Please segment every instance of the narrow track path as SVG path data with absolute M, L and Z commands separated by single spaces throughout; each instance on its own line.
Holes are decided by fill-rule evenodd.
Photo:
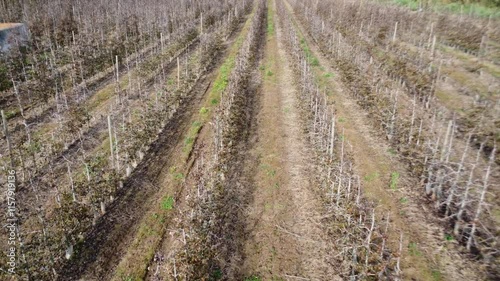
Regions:
M 263 62 L 261 68 L 263 79 L 263 86 L 260 94 L 261 106 L 257 115 L 257 141 L 251 152 L 259 160 L 253 165 L 258 165 L 254 178 L 255 188 L 253 201 L 248 210 L 247 225 L 248 236 L 245 247 L 245 259 L 243 263 L 242 271 L 245 276 L 257 276 L 264 280 L 302 280 L 335 280 L 333 267 L 328 263 L 330 243 L 318 220 L 322 208 L 309 180 L 311 155 L 308 150 L 306 135 L 302 128 L 296 90 L 293 81 L 293 74 L 286 52 L 281 29 L 277 25 L 274 1 L 269 4 L 267 42 Z

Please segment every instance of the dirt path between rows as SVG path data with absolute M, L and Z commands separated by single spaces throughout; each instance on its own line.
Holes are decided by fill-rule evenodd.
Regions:
M 294 14 L 290 5 L 284 1 L 298 28 L 304 37 L 313 56 L 318 59 L 319 63 L 315 70 L 317 75 L 332 78 L 323 79 L 324 86 L 331 92 L 330 99 L 336 110 L 337 119 L 343 128 L 346 139 L 350 144 L 349 148 L 355 164 L 354 171 L 363 178 L 364 196 L 375 203 L 379 214 L 389 215 L 392 227 L 395 231 L 390 233 L 393 248 L 397 249 L 397 243 L 400 229 L 404 234 L 402 265 L 404 279 L 413 280 L 481 280 L 479 273 L 479 265 L 475 268 L 474 262 L 462 256 L 458 245 L 452 241 L 446 241 L 443 228 L 422 197 L 418 189 L 419 182 L 412 177 L 406 170 L 406 164 L 400 161 L 387 144 L 374 130 L 371 119 L 349 94 L 340 81 L 340 74 L 321 53 L 308 35 Z M 398 177 L 396 189 L 390 189 L 391 179 L 396 173 Z
M 335 280 L 333 266 L 326 261 L 330 255 L 328 241 L 318 221 L 321 208 L 320 203 L 309 182 L 309 165 L 312 160 L 306 142 L 306 136 L 302 129 L 297 102 L 296 90 L 293 84 L 293 76 L 284 45 L 281 30 L 269 16 L 267 42 L 262 69 L 264 79 L 261 95 L 261 107 L 257 115 L 257 142 L 250 152 L 258 159 L 256 173 L 254 177 L 255 186 L 254 199 L 248 211 L 247 224 L 248 236 L 244 250 L 243 274 L 248 277 L 255 276 L 267 281 L 277 278 L 289 280 Z M 275 7 L 273 2 L 269 7 L 275 16 Z

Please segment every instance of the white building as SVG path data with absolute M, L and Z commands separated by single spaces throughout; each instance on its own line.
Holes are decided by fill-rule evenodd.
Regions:
M 8 50 L 11 46 L 15 45 L 22 44 L 28 40 L 28 35 L 26 27 L 23 23 L 0 23 L 0 52 L 4 52 Z

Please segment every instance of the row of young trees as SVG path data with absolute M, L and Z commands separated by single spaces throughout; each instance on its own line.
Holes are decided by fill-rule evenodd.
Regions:
M 23 143 L 18 143 L 9 138 L 17 149 L 12 150 L 12 155 L 18 163 L 21 163 L 21 183 L 34 186 L 45 177 L 48 171 L 55 170 L 57 174 L 65 159 L 90 148 L 88 144 L 93 139 L 102 140 L 100 133 L 106 130 L 106 115 L 110 114 L 121 117 L 125 114 L 130 117 L 137 98 L 144 103 L 144 93 L 155 80 L 163 84 L 167 84 L 167 78 L 164 73 L 175 66 L 175 58 L 184 54 L 192 44 L 197 43 L 200 38 L 197 34 L 199 27 L 191 27 L 187 30 L 179 30 L 178 34 L 185 33 L 181 36 L 172 36 L 174 41 L 166 41 L 161 43 L 161 50 L 158 50 L 159 55 L 144 60 L 139 64 L 139 69 L 131 74 L 130 70 L 123 78 L 117 71 L 115 82 L 111 81 L 107 88 L 109 96 L 99 104 L 94 101 L 80 104 L 74 107 L 66 114 L 62 114 L 52 123 L 57 128 L 53 129 L 45 123 L 43 129 L 52 129 L 50 134 L 33 137 L 28 131 L 27 136 L 28 140 Z M 185 68 L 183 75 L 188 75 L 187 58 L 186 56 L 182 65 L 178 64 L 178 68 Z M 31 151 L 30 141 L 35 144 L 36 151 Z M 210 32 L 214 29 L 210 25 L 204 28 Z M 25 188 L 20 192 L 30 192 L 29 188 Z M 176 80 L 180 81 L 180 71 Z M 95 116 L 91 118 L 90 114 L 98 115 L 102 117 Z M 232 11 L 232 7 L 224 11 Z M 100 144 L 92 141 L 92 145 Z M 174 87 L 181 88 L 178 84 Z M 126 82 L 123 86 L 122 80 Z
M 183 23 L 170 32 L 160 30 L 150 39 L 152 43 L 143 49 L 127 49 L 127 55 L 113 54 L 109 57 L 111 66 L 98 74 L 87 78 L 82 83 L 75 83 L 71 86 L 65 88 L 57 88 L 65 83 L 63 78 L 54 77 L 48 86 L 43 87 L 45 91 L 56 88 L 47 104 L 39 104 L 33 103 L 31 97 L 27 96 L 33 89 L 32 85 L 38 85 L 38 81 L 30 80 L 29 84 L 23 86 L 16 82 L 12 90 L 17 101 L 13 106 L 21 114 L 20 118 L 10 118 L 12 112 L 4 108 L 6 112 L 13 143 L 22 147 L 26 150 L 31 149 L 38 151 L 45 138 L 51 136 L 45 132 L 50 131 L 65 136 L 56 147 L 67 148 L 76 138 L 81 129 L 85 129 L 86 122 L 94 120 L 88 118 L 94 115 L 91 97 L 100 92 L 105 85 L 112 88 L 105 91 L 118 91 L 124 85 L 133 81 L 127 81 L 130 75 L 122 77 L 123 73 L 128 73 L 140 64 L 152 67 L 157 67 L 167 63 L 168 59 L 172 59 L 165 55 L 159 56 L 173 43 L 177 45 L 170 56 L 174 56 L 178 49 L 184 48 L 190 41 L 197 37 L 200 25 L 200 14 L 190 10 L 185 13 L 176 13 L 176 20 Z M 218 4 L 200 3 L 201 7 L 205 12 L 205 28 L 212 26 L 215 18 L 223 17 L 225 10 Z M 92 52 L 107 53 L 109 48 L 98 48 L 92 47 Z M 48 159 L 52 155 L 41 155 L 37 158 L 43 160 Z M 78 67 L 78 56 L 70 66 Z M 136 70 L 140 74 L 149 73 L 143 68 Z M 54 132 L 48 123 L 57 126 L 59 130 Z M 117 89 L 113 89 L 113 80 L 116 80 Z M 156 59 L 149 57 L 154 54 L 158 55 Z M 79 44 L 75 43 L 73 48 L 79 48 Z M 7 152 L 3 145 L 2 154 Z M 30 101 L 30 108 L 24 109 Z M 233 4 L 225 9 L 233 9 Z M 65 73 L 72 72 L 66 68 Z M 95 57 L 92 62 L 97 63 Z M 148 56 L 150 61 L 145 61 Z M 98 102 L 103 98 L 98 98 Z
M 343 129 L 336 119 L 336 114 L 327 101 L 326 92 L 320 89 L 312 69 L 313 61 L 301 44 L 301 40 L 287 11 L 281 0 L 277 4 L 280 24 L 283 28 L 288 50 L 292 58 L 293 69 L 297 78 L 297 84 L 303 112 L 307 118 L 308 134 L 310 143 L 314 149 L 317 161 L 316 166 L 315 181 L 318 185 L 323 198 L 324 208 L 329 215 L 323 220 L 323 224 L 335 226 L 330 234 L 335 241 L 336 255 L 339 266 L 337 270 L 342 279 L 359 280 L 374 278 L 381 280 L 397 280 L 402 277 L 400 268 L 401 248 L 397 251 L 388 247 L 389 231 L 389 216 L 377 225 L 375 210 L 362 196 L 362 183 L 359 176 L 354 173 L 352 159 L 347 152 L 347 142 L 343 136 Z
M 194 179 L 185 187 L 188 206 L 187 215 L 179 218 L 172 228 L 181 231 L 172 231 L 173 239 L 180 242 L 169 246 L 171 250 L 165 263 L 167 276 L 154 276 L 158 279 L 167 278 L 193 280 L 225 278 L 231 279 L 237 276 L 233 262 L 240 253 L 241 230 L 242 214 L 247 197 L 244 189 L 231 182 L 231 176 L 238 168 L 234 165 L 239 149 L 246 139 L 249 119 L 246 113 L 252 106 L 252 97 L 254 93 L 250 88 L 250 78 L 258 63 L 259 50 L 264 36 L 267 6 L 267 1 L 257 1 L 251 21 L 236 55 L 227 80 L 228 84 L 222 89 L 220 102 L 213 111 L 210 122 L 211 128 L 209 143 L 199 144 L 194 148 L 196 158 L 188 177 Z
M 342 4 L 323 2 L 317 9 L 319 17 L 314 17 L 310 8 L 303 6 L 305 17 L 309 20 L 314 33 L 313 37 L 321 43 L 328 42 L 330 51 L 335 45 L 345 42 L 346 46 L 354 46 L 363 61 L 376 66 L 373 77 L 377 76 L 377 71 L 382 71 L 393 80 L 398 81 L 408 95 L 424 105 L 427 110 L 435 100 L 437 91 L 443 92 L 450 87 L 445 71 L 451 72 L 458 58 L 445 50 L 451 40 L 464 46 L 451 45 L 455 48 L 462 49 L 476 57 L 476 62 L 457 73 L 458 77 L 466 76 L 453 82 L 460 86 L 453 86 L 453 91 L 474 97 L 476 103 L 470 108 L 465 107 L 465 112 L 457 112 L 443 106 L 437 108 L 447 115 L 455 114 L 457 129 L 463 136 L 472 131 L 477 123 L 483 123 L 480 130 L 474 130 L 473 144 L 477 146 L 485 140 L 485 150 L 489 152 L 493 149 L 493 141 L 496 127 L 495 122 L 499 106 L 495 97 L 495 86 L 500 85 L 493 71 L 481 66 L 483 62 L 498 65 L 497 43 L 500 39 L 499 31 L 495 27 L 495 20 L 490 19 L 458 18 L 453 15 L 439 15 L 430 12 L 416 13 L 397 7 L 369 2 L 361 4 L 356 1 L 349 1 Z M 336 27 L 336 32 L 323 32 L 326 25 Z M 481 83 L 489 83 L 493 86 L 475 87 L 466 83 L 472 84 Z M 466 47 L 466 43 L 477 47 Z M 482 77 L 491 75 L 491 79 Z M 480 75 L 473 75 L 476 71 Z
M 20 143 L 13 140 L 19 148 L 19 155 L 15 157 L 23 162 L 23 173 L 22 182 L 26 178 L 36 178 L 46 172 L 48 166 L 57 164 L 62 156 L 67 156 L 76 151 L 82 144 L 82 140 L 88 141 L 96 131 L 103 130 L 106 125 L 105 115 L 112 114 L 119 115 L 120 111 L 126 110 L 130 111 L 130 100 L 140 99 L 144 98 L 141 94 L 142 88 L 147 88 L 159 76 L 162 83 L 166 83 L 165 72 L 175 66 L 175 60 L 192 46 L 196 47 L 200 38 L 198 34 L 200 26 L 189 26 L 189 28 L 176 31 L 169 40 L 164 40 L 159 44 L 155 55 L 136 63 L 137 69 L 132 70 L 127 62 L 125 68 L 127 70 L 126 75 L 121 75 L 117 65 L 113 74 L 116 78 L 95 94 L 102 96 L 102 98 L 89 99 L 73 105 L 64 112 L 58 113 L 53 121 L 42 124 L 38 131 L 32 133 L 27 132 L 28 140 L 21 139 Z M 31 148 L 30 141 L 36 144 L 36 151 L 32 151 L 34 161 L 25 160 L 29 154 Z M 50 134 L 41 135 L 37 132 L 52 129 Z M 113 106 L 114 98 L 113 92 L 117 97 L 118 103 Z M 205 27 L 209 32 L 213 29 L 212 24 Z M 186 68 L 187 61 L 183 61 L 182 68 Z M 53 138 L 57 134 L 60 138 Z
M 444 38 L 448 28 L 441 31 L 432 23 L 423 25 L 431 29 L 430 35 L 414 29 L 401 27 L 401 22 L 396 21 L 393 29 L 384 28 L 383 22 L 376 23 L 375 16 L 383 11 L 385 18 L 406 18 L 408 12 L 400 12 L 400 8 L 383 8 L 375 4 L 371 6 L 352 2 L 346 5 L 330 2 L 323 2 L 324 6 L 312 9 L 297 1 L 290 1 L 309 35 L 313 38 L 323 54 L 338 68 L 345 86 L 362 107 L 375 119 L 374 125 L 388 139 L 390 144 L 407 162 L 411 171 L 422 180 L 421 191 L 435 202 L 436 213 L 445 218 L 451 227 L 447 230 L 471 252 L 484 258 L 492 273 L 499 269 L 495 266 L 496 252 L 495 246 L 498 242 L 495 222 L 488 210 L 499 208 L 490 192 L 498 188 L 493 181 L 497 168 L 494 158 L 498 155 L 495 142 L 495 127 L 485 127 L 479 122 L 471 124 L 438 103 L 434 95 L 435 85 L 439 79 L 439 65 L 433 57 L 438 43 L 433 32 L 440 32 Z M 424 39 L 430 44 L 416 44 L 418 51 L 413 53 L 405 44 L 412 43 L 411 34 Z M 343 15 L 349 9 L 354 21 L 348 21 Z M 488 117 L 495 110 L 483 113 Z M 406 20 L 406 26 L 411 25 L 412 20 Z M 396 64 L 395 59 L 404 61 Z M 395 55 L 385 53 L 391 50 Z M 449 21 L 456 19 L 451 15 Z M 492 104 L 493 109 L 499 104 Z M 345 23 L 349 22 L 350 29 Z
M 159 22 L 166 16 L 174 16 L 175 21 L 184 23 L 184 14 L 166 14 L 167 10 L 159 8 L 157 3 L 148 3 L 156 9 L 139 9 L 137 3 L 118 1 L 109 4 L 96 1 L 75 1 L 70 3 L 62 1 L 37 1 L 23 2 L 20 7 L 12 3 L 8 5 L 2 1 L 6 9 L 1 11 L 3 20 L 22 22 L 26 24 L 30 34 L 31 40 L 30 44 L 14 50 L 5 56 L 5 76 L 10 82 L 10 87 L 17 83 L 21 89 L 26 90 L 19 94 L 31 101 L 38 101 L 45 102 L 53 97 L 56 91 L 65 90 L 83 82 L 109 67 L 113 65 L 115 56 L 125 57 L 126 55 L 142 49 L 152 41 L 156 41 L 157 33 L 163 32 L 167 35 L 163 26 L 149 24 L 139 27 L 139 17 Z M 38 86 L 46 92 L 35 91 Z
M 233 265 L 239 261 L 239 248 L 238 244 L 240 231 L 238 224 L 241 219 L 245 204 L 246 188 L 232 182 L 232 173 L 236 167 L 237 152 L 245 138 L 245 125 L 248 120 L 244 113 L 250 102 L 252 93 L 248 91 L 248 79 L 255 62 L 256 52 L 265 21 L 266 1 L 260 1 L 246 39 L 235 60 L 236 62 L 219 107 L 212 120 L 213 132 L 213 144 L 199 147 L 198 158 L 189 176 L 193 179 L 186 196 L 191 210 L 188 216 L 179 220 L 171 232 L 172 237 L 171 252 L 167 254 L 168 261 L 162 261 L 162 266 L 166 266 L 169 277 L 176 279 L 196 279 L 224 277 L 230 279 L 239 276 Z M 289 15 L 285 10 L 283 3 L 279 0 L 278 5 L 279 22 L 284 31 L 288 49 L 293 59 L 293 68 L 297 78 L 300 98 L 304 107 L 301 112 L 307 117 L 310 136 L 310 144 L 314 147 L 317 172 L 313 181 L 320 187 L 327 219 L 322 220 L 325 225 L 333 225 L 335 231 L 330 238 L 336 241 L 338 272 L 344 279 L 357 279 L 376 278 L 388 280 L 395 280 L 401 277 L 400 263 L 402 248 L 402 237 L 395 243 L 400 245 L 398 250 L 393 251 L 388 247 L 389 218 L 385 218 L 382 226 L 377 225 L 374 209 L 362 198 L 360 178 L 353 173 L 351 161 L 344 148 L 346 144 L 335 118 L 335 114 L 327 104 L 323 93 L 319 90 L 312 72 L 310 58 L 304 51 Z
M 45 55 L 54 56 L 51 63 L 64 68 L 74 63 L 74 55 L 77 55 L 78 61 L 82 61 L 85 75 L 75 79 L 82 80 L 96 73 L 90 69 L 105 64 L 111 66 L 115 55 L 124 56 L 127 48 L 129 55 L 135 48 L 147 45 L 148 41 L 154 41 L 162 32 L 165 37 L 179 28 L 184 28 L 188 18 L 193 19 L 199 19 L 203 10 L 207 12 L 213 7 L 220 8 L 222 4 L 208 4 L 202 1 L 166 2 L 151 0 L 141 5 L 136 1 L 114 1 L 110 2 L 94 1 L 73 1 L 69 3 L 65 1 L 34 1 L 18 3 L 7 3 L 3 0 L 1 4 L 5 9 L 0 10 L 0 17 L 5 21 L 22 22 L 26 23 L 32 38 L 32 42 L 30 46 L 37 55 L 41 56 Z M 214 21 L 215 17 L 208 16 L 204 18 L 209 24 Z
M 51 280 L 56 277 L 55 269 L 64 262 L 63 257 L 74 258 L 73 246 L 83 240 L 86 233 L 99 216 L 105 213 L 107 204 L 113 201 L 116 192 L 121 186 L 121 182 L 130 175 L 133 169 L 142 159 L 146 151 L 181 104 L 192 100 L 192 90 L 200 78 L 211 69 L 213 62 L 218 56 L 224 39 L 235 30 L 247 10 L 248 2 L 229 1 L 223 4 L 215 3 L 204 11 L 203 24 L 198 23 L 195 27 L 176 30 L 170 39 L 164 39 L 158 45 L 157 55 L 142 59 L 137 65 L 141 70 L 140 75 L 132 75 L 128 70 L 125 76 L 128 81 L 127 86 L 120 88 L 120 71 L 115 71 L 116 81 L 111 80 L 111 85 L 117 84 L 104 111 L 98 113 L 108 115 L 91 121 L 93 125 L 87 125 L 87 131 L 77 130 L 76 141 L 47 161 L 43 168 L 39 169 L 40 177 L 34 177 L 35 172 L 26 177 L 25 187 L 18 194 L 23 205 L 20 211 L 20 237 L 23 243 L 22 251 L 25 258 L 19 271 L 22 275 L 30 280 Z M 44 142 L 49 148 L 58 140 Z M 67 122 L 60 126 L 66 131 Z M 205 5 L 209 6 L 211 1 L 204 1 Z M 204 20 L 213 19 L 209 24 Z
M 48 130 L 46 123 L 58 123 L 60 130 L 66 129 L 66 135 L 63 147 L 67 147 L 74 140 L 78 130 L 82 127 L 89 116 L 93 114 L 85 103 L 104 85 L 112 82 L 120 74 L 128 72 L 152 54 L 158 55 L 164 51 L 165 45 L 174 42 L 178 43 L 180 48 L 195 37 L 199 29 L 202 9 L 206 14 L 203 21 L 207 28 L 211 26 L 216 18 L 224 17 L 224 10 L 220 3 L 208 3 L 201 1 L 193 1 L 192 6 L 186 8 L 184 3 L 168 3 L 161 5 L 161 9 L 155 9 L 157 3 L 146 9 L 138 9 L 143 13 L 163 11 L 165 13 L 143 17 L 154 21 L 140 29 L 143 34 L 147 34 L 148 41 L 141 45 L 128 38 L 118 39 L 125 44 L 132 43 L 136 45 L 125 46 L 122 53 L 108 53 L 113 49 L 105 45 L 93 45 L 85 49 L 85 43 L 92 42 L 91 38 L 103 36 L 104 32 L 98 32 L 105 24 L 89 29 L 82 27 L 77 37 L 73 36 L 73 40 L 68 44 L 60 47 L 61 52 L 71 52 L 72 59 L 69 64 L 62 63 L 52 49 L 46 50 L 40 63 L 50 68 L 53 74 L 45 84 L 30 76 L 30 72 L 37 75 L 43 72 L 37 69 L 37 65 L 31 64 L 18 71 L 10 71 L 9 80 L 13 80 L 13 87 L 4 93 L 15 98 L 4 106 L 12 135 L 12 142 L 23 146 L 27 149 L 39 150 L 40 143 L 45 141 L 37 139 L 38 133 L 42 134 Z M 96 55 L 104 55 L 107 63 L 106 67 L 96 74 L 86 74 L 85 67 L 81 67 L 88 52 L 93 54 L 87 61 L 94 66 L 100 64 L 100 60 Z M 34 92 L 39 86 L 50 98 L 43 103 L 37 103 Z M 109 6 L 100 10 L 95 21 L 99 21 L 104 16 L 109 17 Z M 78 17 L 78 26 L 83 26 L 91 20 L 85 14 Z M 6 67 L 14 65 L 15 51 L 7 55 Z M 137 9 L 137 2 L 123 3 L 117 4 L 118 9 L 124 5 L 126 11 L 134 11 L 128 5 L 134 5 Z M 106 40 L 114 37 L 116 32 L 111 29 L 105 37 L 99 39 Z M 81 5 L 88 6 L 88 2 L 82 3 L 78 2 L 73 6 L 73 12 L 79 9 Z M 36 39 L 40 39 L 40 35 L 34 34 L 31 46 L 36 45 Z M 75 115 L 73 120 L 66 126 L 68 115 Z M 14 76 L 23 74 L 26 84 Z M 37 58 L 38 54 L 34 52 L 27 55 Z M 33 5 L 41 5 L 41 9 L 46 9 L 41 3 L 34 2 Z M 115 28 L 123 28 L 120 17 L 120 23 Z M 62 76 L 67 74 L 72 75 L 71 79 Z M 166 19 L 170 23 L 166 25 L 162 19 Z M 176 10 L 187 11 L 175 14 Z M 2 146 L 2 153 L 6 153 L 4 146 Z M 234 3 L 227 9 L 233 9 Z M 41 155 L 42 160 L 47 158 Z M 50 4 L 57 6 L 55 2 Z M 55 7 L 55 11 L 61 11 Z M 105 15 L 100 15 L 104 11 Z M 53 14 L 49 13 L 46 17 Z

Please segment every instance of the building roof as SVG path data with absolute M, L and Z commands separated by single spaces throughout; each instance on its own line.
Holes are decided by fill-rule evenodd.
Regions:
M 5 30 L 11 29 L 17 27 L 24 25 L 21 23 L 0 23 L 0 31 Z

